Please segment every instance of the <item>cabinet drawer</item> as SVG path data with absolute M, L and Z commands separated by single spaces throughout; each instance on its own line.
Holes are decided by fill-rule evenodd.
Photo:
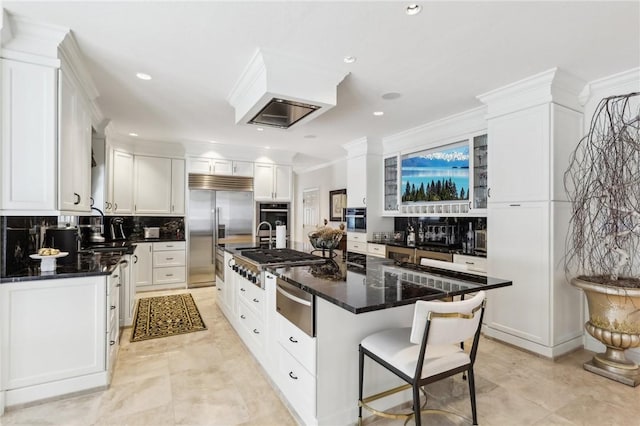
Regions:
M 185 250 L 186 248 L 186 243 L 183 241 L 173 241 L 169 242 L 161 242 L 153 243 L 153 252 L 157 251 L 178 250 Z
M 471 256 L 461 255 L 456 254 L 453 258 L 454 263 L 458 264 L 465 265 L 467 269 L 471 271 L 486 272 L 487 270 L 487 259 L 475 256 Z
M 264 346 L 265 336 L 264 322 L 260 320 L 260 319 L 252 309 L 248 306 L 246 301 L 242 300 L 238 304 L 238 320 L 241 326 L 244 335 L 246 339 L 258 346 L 259 350 Z
M 240 296 L 240 300 L 244 300 L 247 304 L 247 306 L 251 307 L 260 318 L 263 318 L 265 301 L 265 291 L 254 284 L 243 278 L 238 279 L 238 293 Z
M 367 253 L 374 256 L 381 257 L 386 257 L 386 245 L 382 244 L 371 243 L 367 243 Z
M 186 274 L 185 273 L 185 266 L 181 267 L 153 268 L 153 284 L 162 284 L 184 282 Z
M 366 243 L 367 239 L 367 233 L 349 232 L 347 234 L 347 241 L 351 241 L 363 243 Z
M 153 267 L 183 266 L 185 266 L 185 250 L 172 250 L 170 251 L 161 251 L 153 253 Z
M 316 380 L 301 364 L 282 347 L 280 345 L 278 359 L 278 378 L 277 382 L 281 384 L 281 389 L 287 400 L 292 406 L 301 418 L 311 418 L 315 417 L 316 405 Z
M 366 241 L 365 243 L 356 242 L 348 240 L 347 243 L 347 251 L 352 251 L 361 253 L 366 254 L 367 252 L 367 245 Z
M 308 335 L 279 314 L 277 314 L 278 332 L 278 340 L 281 346 L 287 350 L 310 374 L 315 375 L 316 367 L 316 339 Z

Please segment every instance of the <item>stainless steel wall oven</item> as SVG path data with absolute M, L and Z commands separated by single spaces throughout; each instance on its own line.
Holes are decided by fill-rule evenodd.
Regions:
M 276 226 L 282 225 L 286 227 L 286 234 L 288 239 L 290 232 L 290 203 L 271 203 L 257 202 L 256 223 L 267 222 L 272 226 L 271 238 L 275 239 L 276 233 Z M 257 236 L 260 241 L 268 241 L 269 236 L 269 231 L 266 227 L 262 227 L 258 232 Z
M 347 208 L 345 216 L 346 223 L 346 227 L 348 232 L 366 232 L 366 208 Z

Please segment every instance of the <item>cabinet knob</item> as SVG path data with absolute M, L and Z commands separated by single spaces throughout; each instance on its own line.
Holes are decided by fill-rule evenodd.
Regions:
M 245 292 L 246 290 L 244 288 L 240 288 L 240 291 Z
M 137 264 L 138 260 L 138 256 L 136 255 L 132 256 L 134 257 L 134 264 Z
M 114 340 L 110 340 L 109 345 L 112 346 L 116 343 Z
M 118 207 L 117 203 L 114 203 L 114 211 L 117 211 Z
M 362 202 L 365 206 L 366 204 L 366 197 L 363 197 Z
M 112 305 L 110 307 L 111 310 L 115 310 L 116 308 L 116 306 Z

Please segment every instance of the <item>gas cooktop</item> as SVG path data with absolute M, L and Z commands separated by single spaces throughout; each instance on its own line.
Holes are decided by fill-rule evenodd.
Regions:
M 323 263 L 327 259 L 307 253 L 286 248 L 281 248 L 279 249 L 253 249 L 240 251 L 242 256 L 260 265 L 270 265 L 272 266 L 277 264 L 288 265 L 298 265 L 318 263 Z

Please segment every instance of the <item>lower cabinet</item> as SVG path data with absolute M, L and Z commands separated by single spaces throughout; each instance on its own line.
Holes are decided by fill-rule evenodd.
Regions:
M 186 283 L 186 243 L 183 241 L 173 241 L 169 242 L 138 243 L 134 255 L 133 268 L 135 280 L 135 286 L 138 291 L 148 291 L 161 289 L 174 288 L 182 286 Z
M 2 284 L 0 288 L 0 329 L 2 353 L 0 368 L 1 389 L 5 394 L 5 405 L 10 406 L 22 404 L 108 385 L 111 369 L 117 353 L 117 344 L 119 329 L 119 278 L 116 273 L 109 277 L 101 276 L 43 280 Z

